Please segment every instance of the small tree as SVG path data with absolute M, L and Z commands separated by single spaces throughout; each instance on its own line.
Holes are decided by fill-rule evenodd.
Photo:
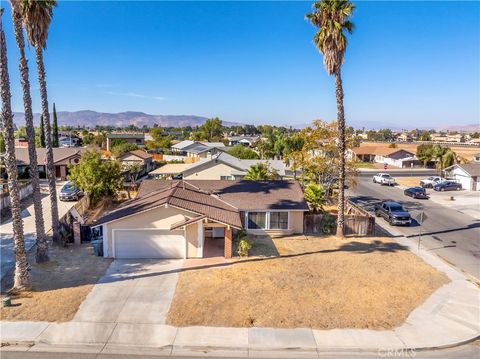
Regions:
M 237 144 L 228 150 L 228 153 L 233 156 L 240 159 L 258 159 L 259 157 L 257 153 L 255 151 L 240 144 Z
M 103 197 L 115 195 L 118 190 L 122 188 L 123 182 L 122 169 L 119 161 L 106 160 L 102 160 L 99 152 L 90 151 L 83 154 L 78 164 L 69 166 L 70 173 L 69 178 L 75 185 L 84 190 L 89 197 L 92 207 Z
M 136 182 L 139 176 L 143 169 L 143 165 L 140 163 L 130 163 L 132 164 L 125 165 L 124 168 L 126 171 L 130 184 L 128 187 L 127 194 L 128 192 L 128 197 L 130 200 L 131 196 L 130 191 L 131 187 L 135 188 L 136 186 Z
M 323 207 L 326 203 L 326 199 L 325 192 L 322 186 L 318 184 L 314 183 L 310 183 L 305 189 L 304 194 L 306 200 L 312 212 L 319 212 L 323 211 Z
M 52 130 L 52 146 L 55 147 L 59 147 L 59 141 L 58 124 L 56 110 L 55 103 L 53 103 L 53 111 Z
M 130 151 L 137 150 L 138 148 L 138 146 L 134 144 L 126 142 L 115 145 L 111 149 L 111 153 L 117 158 L 121 157 L 124 154 Z
M 418 146 L 416 151 L 416 155 L 420 162 L 422 162 L 423 166 L 425 166 L 434 158 L 433 145 L 431 144 L 422 144 Z

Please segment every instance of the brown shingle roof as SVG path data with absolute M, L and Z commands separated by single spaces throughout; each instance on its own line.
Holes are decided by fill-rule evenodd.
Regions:
M 79 154 L 81 154 L 87 150 L 83 148 L 74 147 L 66 148 L 59 147 L 61 148 L 53 148 L 53 153 L 54 163 L 56 163 L 73 156 Z M 29 161 L 28 148 L 15 148 L 15 154 L 18 165 L 29 165 L 30 163 Z M 43 165 L 45 160 L 46 152 L 46 148 L 36 148 L 37 156 L 37 160 L 39 165 Z
M 133 150 L 131 151 L 130 151 L 121 156 L 120 158 L 122 158 L 130 154 L 132 154 L 142 159 L 146 159 L 151 158 L 154 156 L 142 150 Z
M 367 146 L 353 147 L 351 150 L 357 155 L 365 155 L 369 154 L 376 155 L 388 156 L 399 151 L 404 151 L 413 155 L 415 154 L 411 152 L 403 149 L 397 148 L 389 148 L 387 144 L 384 146 L 380 145 L 378 146 Z

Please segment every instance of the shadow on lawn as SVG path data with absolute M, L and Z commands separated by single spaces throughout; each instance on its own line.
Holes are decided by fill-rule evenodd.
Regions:
M 289 258 L 299 257 L 316 254 L 340 252 L 349 252 L 363 254 L 367 254 L 377 252 L 392 253 L 409 250 L 408 248 L 397 243 L 391 242 L 384 242 L 379 240 L 375 240 L 370 243 L 357 242 L 355 241 L 347 243 L 335 249 L 327 249 L 315 251 L 298 253 L 274 257 L 260 258 L 252 258 L 234 262 L 214 264 L 200 265 L 192 267 L 167 270 L 158 272 L 150 272 L 136 275 L 132 275 L 121 277 L 110 278 L 107 282 L 110 282 L 152 277 L 201 269 L 217 268 L 237 265 L 252 262 L 276 260 L 281 260 Z M 130 274 L 136 271 L 141 271 L 147 262 L 132 262 L 128 271 Z M 168 259 L 164 261 L 168 263 Z

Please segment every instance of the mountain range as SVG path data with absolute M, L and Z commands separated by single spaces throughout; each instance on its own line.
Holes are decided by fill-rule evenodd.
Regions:
M 130 125 L 134 125 L 141 128 L 145 125 L 151 127 L 156 124 L 162 127 L 181 127 L 190 126 L 195 127 L 203 124 L 208 119 L 205 117 L 190 115 L 152 115 L 141 112 L 135 112 L 131 111 L 118 113 L 105 113 L 88 110 L 74 111 L 75 112 L 63 111 L 57 112 L 58 126 L 82 126 L 93 128 L 98 125 L 120 127 L 126 127 Z M 18 126 L 24 124 L 24 113 L 20 112 L 14 112 L 14 123 Z M 34 113 L 34 122 L 37 126 L 40 121 L 40 113 Z M 223 121 L 224 124 L 228 126 L 236 125 L 237 123 Z
M 144 113 L 131 111 L 116 113 L 110 113 L 98 112 L 90 110 L 72 111 L 64 111 L 57 112 L 58 126 L 67 125 L 75 127 L 79 126 L 93 128 L 98 125 L 120 127 L 126 127 L 130 125 L 134 125 L 140 128 L 145 125 L 151 127 L 156 124 L 162 127 L 170 127 L 201 126 L 207 119 L 207 117 L 192 115 L 153 115 Z M 372 129 L 389 128 L 393 130 L 400 130 L 406 127 L 401 127 L 390 124 L 387 122 L 365 121 L 349 121 L 348 124 L 353 126 L 358 129 L 364 127 L 367 129 Z M 448 131 L 471 132 L 480 131 L 480 124 L 470 124 L 466 125 L 447 125 L 437 126 L 436 130 Z M 17 126 L 25 124 L 24 113 L 20 112 L 14 112 L 14 122 Z M 225 126 L 242 125 L 242 123 L 235 122 L 223 121 Z M 34 123 L 38 125 L 40 121 L 40 113 L 34 113 Z M 311 124 L 299 124 L 292 127 L 302 129 Z M 426 127 L 420 129 L 431 129 L 431 127 Z M 409 129 L 414 129 L 414 126 Z

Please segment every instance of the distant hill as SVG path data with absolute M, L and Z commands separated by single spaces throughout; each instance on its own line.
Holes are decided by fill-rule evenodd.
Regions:
M 162 127 L 171 127 L 198 126 L 203 124 L 207 118 L 205 117 L 190 115 L 152 115 L 141 112 L 104 113 L 86 110 L 72 112 L 64 111 L 57 112 L 59 126 L 63 125 L 76 126 L 94 127 L 97 125 L 121 127 L 126 127 L 130 125 L 134 125 L 141 128 L 145 125 L 152 127 L 155 123 Z M 24 113 L 18 112 L 14 112 L 14 121 L 17 126 L 24 124 Z M 38 126 L 40 119 L 40 114 L 34 113 L 34 121 Z M 227 122 L 223 121 L 224 125 L 231 126 L 239 123 Z
M 438 128 L 436 129 L 438 130 L 445 131 L 449 131 L 468 132 L 480 132 L 480 124 L 471 124 L 467 125 L 445 125 Z

